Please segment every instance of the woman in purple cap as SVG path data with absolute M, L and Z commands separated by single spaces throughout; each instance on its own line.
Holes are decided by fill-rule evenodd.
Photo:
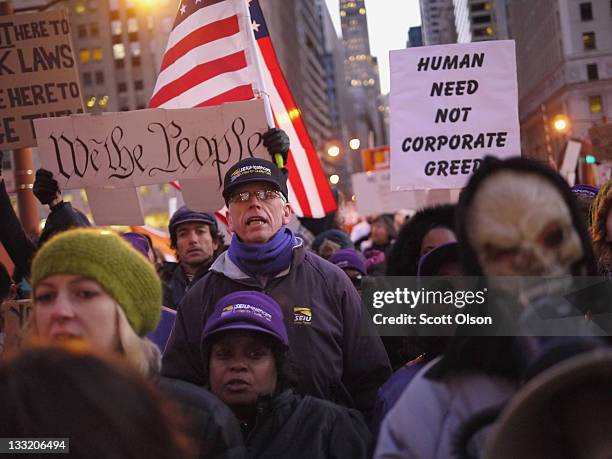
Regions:
M 249 456 L 259 458 L 272 457 L 313 458 L 346 457 L 357 458 L 370 457 L 371 436 L 360 412 L 309 396 L 298 395 L 291 388 L 292 377 L 288 365 L 289 342 L 281 308 L 271 297 L 256 291 L 238 291 L 225 296 L 216 303 L 214 310 L 204 329 L 201 346 L 203 359 L 208 368 L 210 390 L 229 406 L 240 422 Z

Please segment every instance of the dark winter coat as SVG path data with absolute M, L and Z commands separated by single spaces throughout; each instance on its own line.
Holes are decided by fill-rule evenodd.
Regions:
M 169 378 L 158 378 L 156 382 L 158 387 L 172 400 L 178 403 L 188 423 L 189 432 L 198 442 L 199 458 L 224 459 L 237 459 L 246 457 L 246 450 L 244 446 L 242 433 L 238 421 L 230 409 L 219 399 L 213 394 L 205 389 L 186 382 Z
M 287 390 L 272 398 L 263 398 L 258 402 L 256 419 L 254 427 L 246 436 L 247 457 L 261 459 L 283 458 L 300 459 L 335 459 L 346 458 L 357 459 L 371 457 L 371 435 L 360 413 L 314 397 L 297 395 L 291 390 Z
M 212 264 L 213 260 L 209 261 L 194 275 L 194 279 L 190 282 L 185 275 L 183 270 L 180 266 L 180 263 L 168 262 L 164 262 L 160 275 L 163 286 L 163 305 L 169 308 L 176 310 L 188 290 L 200 279 L 206 274 Z
M 200 339 L 204 325 L 216 302 L 222 297 L 234 291 L 245 290 L 261 291 L 273 297 L 282 307 L 290 343 L 289 362 L 297 376 L 299 392 L 309 394 L 369 413 L 373 407 L 377 390 L 390 376 L 391 371 L 388 359 L 379 337 L 361 336 L 361 307 L 359 295 L 344 272 L 339 268 L 308 251 L 301 245 L 294 249 L 291 267 L 264 283 L 243 274 L 224 252 L 216 261 L 208 274 L 189 290 L 179 308 L 174 328 L 167 344 L 162 363 L 162 372 L 164 376 L 186 380 L 202 386 L 208 382 L 207 370 L 200 352 Z

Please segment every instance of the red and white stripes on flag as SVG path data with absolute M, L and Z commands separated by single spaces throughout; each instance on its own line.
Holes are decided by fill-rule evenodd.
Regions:
M 334 210 L 336 205 L 318 157 L 278 63 L 259 4 L 257 0 L 182 0 L 179 7 L 150 104 L 150 108 L 183 108 L 198 107 L 251 99 L 262 93 L 268 96 L 275 125 L 285 130 L 290 139 L 291 149 L 288 164 L 290 201 L 297 215 L 319 218 Z
M 174 27 L 170 35 L 158 77 L 149 106 L 153 108 L 186 108 L 216 105 L 226 102 L 251 99 L 255 97 L 253 84 L 258 78 L 256 68 L 252 65 L 253 57 L 248 55 L 249 49 L 250 20 L 246 9 L 240 0 L 183 0 L 180 5 Z

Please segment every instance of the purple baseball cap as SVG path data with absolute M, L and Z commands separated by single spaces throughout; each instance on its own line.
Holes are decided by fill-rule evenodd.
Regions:
M 208 319 L 205 325 L 202 338 L 202 345 L 207 346 L 211 337 L 221 332 L 232 330 L 252 330 L 270 335 L 278 340 L 283 346 L 288 347 L 289 342 L 281 308 L 277 302 L 269 296 L 257 291 L 238 291 L 226 295 L 216 303 L 212 314 Z
M 363 275 L 367 275 L 367 272 L 364 258 L 359 252 L 354 249 L 346 248 L 348 249 L 341 249 L 335 252 L 328 260 L 330 262 L 343 269 L 351 268 L 357 270 Z

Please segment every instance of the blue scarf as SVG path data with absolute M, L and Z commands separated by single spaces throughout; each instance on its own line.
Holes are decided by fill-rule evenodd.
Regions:
M 292 259 L 292 249 L 296 244 L 296 240 L 292 231 L 283 225 L 278 232 L 267 242 L 262 244 L 248 244 L 240 241 L 235 233 L 233 236 L 228 251 L 229 258 L 245 273 L 252 277 L 263 275 L 274 275 L 286 269 L 290 266 Z

